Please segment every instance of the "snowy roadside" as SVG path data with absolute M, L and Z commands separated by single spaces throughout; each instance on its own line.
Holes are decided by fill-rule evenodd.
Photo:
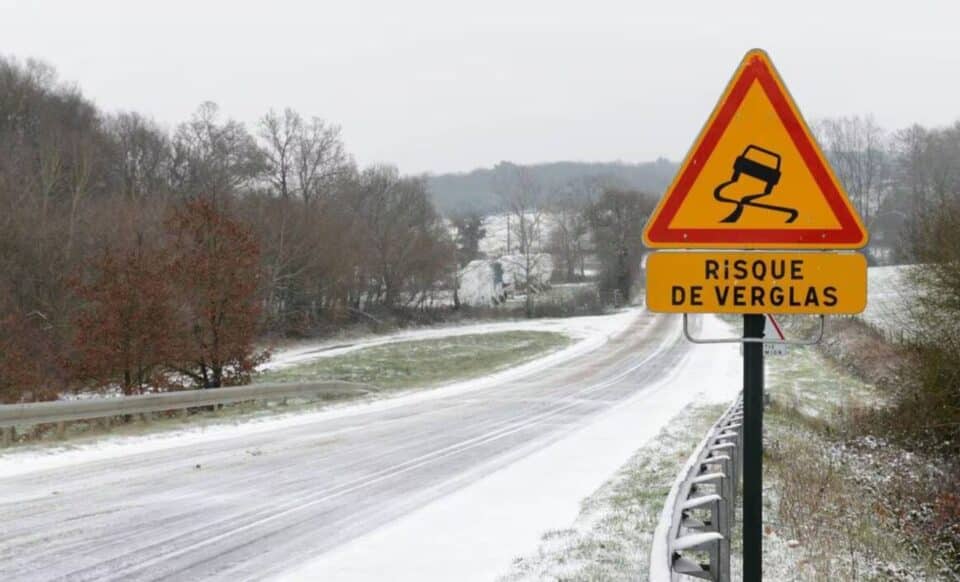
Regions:
M 890 489 L 902 475 L 938 469 L 924 466 L 895 447 L 866 438 L 843 436 L 851 431 L 845 424 L 853 421 L 856 409 L 883 404 L 884 395 L 837 366 L 815 348 L 792 348 L 787 356 L 767 360 L 767 387 L 773 402 L 765 413 L 763 565 L 765 578 L 772 580 L 850 580 L 857 579 L 918 581 L 938 579 L 922 550 L 914 549 L 894 525 L 888 505 Z M 735 557 L 732 564 L 733 577 L 737 580 L 741 564 Z M 741 550 L 739 537 L 735 535 L 733 552 L 736 557 Z
M 539 450 L 511 452 L 517 460 L 471 484 L 388 525 L 282 574 L 280 580 L 336 579 L 343 582 L 380 579 L 385 571 L 396 581 L 492 580 L 511 571 L 515 558 L 535 552 L 554 531 L 569 529 L 585 509 L 583 499 L 599 491 L 597 499 L 608 497 L 601 489 L 637 452 L 691 403 L 728 402 L 739 392 L 740 369 L 736 345 L 693 346 L 683 361 L 654 383 L 626 401 L 595 417 L 589 424 Z M 730 334 L 729 327 L 711 315 L 704 318 L 703 334 Z M 675 476 L 675 469 L 666 481 L 668 489 Z M 677 468 L 687 457 L 676 456 Z
M 909 475 L 937 469 L 919 465 L 917 459 L 867 437 L 846 445 L 825 437 L 820 431 L 838 420 L 838 414 L 851 407 L 881 404 L 885 399 L 875 388 L 844 372 L 814 349 L 792 348 L 787 356 L 767 359 L 768 386 L 775 404 L 767 413 L 764 503 L 764 576 L 771 580 L 877 579 L 914 581 L 939 579 L 934 570 L 910 550 L 908 542 L 884 521 L 877 495 L 891 478 L 890 467 Z M 683 410 L 653 440 L 641 447 L 609 481 L 582 502 L 580 513 L 569 525 L 545 532 L 536 550 L 516 559 L 499 582 L 529 582 L 547 580 L 645 580 L 648 573 L 649 548 L 664 500 L 683 463 L 724 409 L 723 405 L 696 402 Z M 740 579 L 740 538 L 734 537 L 733 579 Z
M 568 527 L 550 531 L 543 534 L 538 548 L 532 553 L 515 559 L 509 573 L 500 578 L 500 582 L 529 582 L 545 580 L 576 580 L 633 581 L 646 579 L 654 533 L 662 517 L 663 506 L 670 490 L 687 460 L 707 432 L 727 407 L 727 403 L 696 402 L 687 406 L 665 426 L 655 438 L 637 450 L 629 460 L 600 488 L 582 501 L 580 513 Z
M 524 329 L 548 329 L 569 334 L 576 342 L 568 347 L 514 367 L 483 377 L 424 390 L 413 389 L 393 392 L 388 395 L 374 396 L 358 401 L 330 404 L 323 407 L 279 412 L 270 409 L 257 416 L 236 417 L 192 418 L 186 423 L 164 431 L 157 422 L 145 434 L 123 435 L 119 434 L 93 435 L 56 443 L 44 442 L 0 450 L 0 475 L 10 476 L 77 464 L 172 448 L 194 443 L 222 440 L 317 422 L 331 418 L 347 417 L 370 411 L 393 408 L 415 401 L 429 400 L 456 393 L 464 393 L 485 388 L 548 369 L 601 347 L 611 338 L 623 332 L 644 310 L 635 308 L 608 315 L 548 320 L 523 321 L 414 331 L 396 335 L 394 341 L 404 341 L 418 337 L 443 337 L 443 332 L 449 331 L 454 334 L 485 333 L 474 331 L 479 328 L 491 332 Z M 292 365 L 306 361 L 315 356 L 301 353 L 286 360 Z M 363 345 L 375 345 L 385 338 L 376 338 Z M 522 327 L 528 323 L 533 327 Z

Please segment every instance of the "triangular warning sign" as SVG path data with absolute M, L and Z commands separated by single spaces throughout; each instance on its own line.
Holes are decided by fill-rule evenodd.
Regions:
M 746 55 L 679 171 L 648 223 L 643 235 L 646 245 L 653 248 L 860 248 L 867 243 L 867 234 L 860 219 L 815 141 L 766 53 L 755 49 Z

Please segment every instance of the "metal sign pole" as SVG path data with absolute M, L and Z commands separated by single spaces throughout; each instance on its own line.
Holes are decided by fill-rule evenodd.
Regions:
M 760 582 L 762 578 L 762 434 L 764 394 L 764 382 L 763 343 L 747 342 L 743 345 L 744 384 L 743 389 L 744 433 L 743 464 L 743 582 Z M 744 318 L 744 338 L 762 338 L 764 334 L 765 315 L 747 314 Z

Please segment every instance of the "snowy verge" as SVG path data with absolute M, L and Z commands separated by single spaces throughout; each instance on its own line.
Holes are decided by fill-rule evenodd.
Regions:
M 581 501 L 604 484 L 638 448 L 658 434 L 663 427 L 691 402 L 730 402 L 739 390 L 741 372 L 736 345 L 695 345 L 678 365 L 629 399 L 596 416 L 590 422 L 549 445 L 531 443 L 528 449 L 510 453 L 512 463 L 402 518 L 280 575 L 281 580 L 333 579 L 343 581 L 380 579 L 386 571 L 394 581 L 491 580 L 509 569 L 512 559 L 536 547 L 543 532 L 568 526 L 579 514 Z M 730 334 L 730 328 L 712 315 L 704 317 L 704 335 Z M 675 336 L 664 338 L 663 350 L 679 338 L 679 319 Z
M 581 511 L 574 523 L 565 528 L 544 533 L 536 551 L 514 561 L 510 573 L 501 578 L 501 582 L 531 582 L 545 580 L 595 580 L 633 582 L 647 579 L 654 541 L 657 537 L 656 530 L 669 491 L 686 458 L 694 451 L 702 434 L 706 434 L 725 408 L 726 404 L 706 404 L 695 402 L 687 406 L 664 427 L 656 437 L 635 451 L 632 457 L 598 490 L 581 503 Z
M 937 575 L 935 548 L 916 543 L 919 539 L 905 533 L 916 525 L 900 516 L 923 514 L 919 501 L 924 482 L 940 482 L 946 477 L 941 467 L 874 436 L 858 436 L 858 429 L 847 425 L 857 418 L 848 411 L 874 406 L 885 401 L 885 393 L 849 374 L 813 347 L 793 348 L 787 357 L 768 362 L 766 387 L 773 402 L 764 415 L 764 491 L 763 566 L 766 577 L 772 580 L 895 580 L 900 581 L 957 580 Z M 740 576 L 741 562 L 735 558 L 731 563 L 733 580 Z M 737 556 L 742 547 L 735 528 L 733 555 Z
M 621 311 L 611 315 L 532 321 L 533 325 L 550 326 L 549 330 L 567 333 L 577 341 L 569 347 L 488 376 L 424 390 L 397 391 L 379 398 L 330 406 L 321 410 L 282 413 L 247 419 L 214 421 L 204 419 L 188 427 L 142 435 L 118 435 L 96 436 L 58 444 L 43 443 L 0 451 L 0 475 L 11 476 L 89 462 L 145 453 L 203 442 L 210 442 L 320 422 L 328 419 L 345 417 L 402 406 L 411 402 L 428 400 L 487 388 L 545 370 L 595 350 L 628 328 L 644 311 L 638 308 Z M 457 334 L 477 333 L 476 329 L 503 331 L 510 329 L 500 325 L 515 325 L 514 329 L 538 329 L 521 327 L 526 322 L 507 322 L 503 324 L 486 324 L 410 332 L 404 338 L 393 341 L 406 341 L 413 337 L 443 337 L 442 332 L 453 331 Z

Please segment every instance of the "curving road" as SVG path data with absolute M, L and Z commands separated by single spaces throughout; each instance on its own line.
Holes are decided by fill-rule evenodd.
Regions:
M 309 559 L 388 523 L 555 441 L 615 404 L 638 394 L 679 364 L 692 347 L 680 338 L 678 318 L 643 312 L 628 329 L 594 351 L 527 377 L 471 391 L 398 402 L 398 406 L 359 408 L 352 415 L 318 415 L 315 422 L 188 444 L 156 451 L 124 454 L 107 460 L 86 462 L 0 479 L 0 580 L 257 580 Z

